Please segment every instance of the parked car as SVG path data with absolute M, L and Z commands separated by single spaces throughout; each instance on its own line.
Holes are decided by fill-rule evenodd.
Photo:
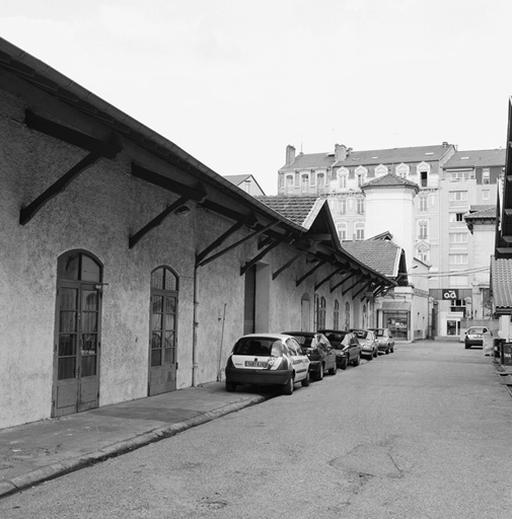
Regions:
M 321 333 L 309 332 L 302 331 L 298 332 L 291 331 L 282 333 L 293 336 L 297 341 L 301 347 L 302 351 L 310 360 L 309 369 L 310 375 L 316 380 L 322 380 L 325 372 L 334 376 L 337 370 L 336 359 L 336 353 L 331 344 L 325 335 Z
M 351 364 L 354 366 L 359 366 L 361 355 L 361 346 L 356 336 L 351 332 L 340 330 L 332 330 L 324 329 L 319 331 L 319 333 L 323 333 L 328 339 L 335 351 L 337 366 L 344 370 Z
M 357 337 L 361 345 L 361 356 L 367 358 L 369 361 L 378 356 L 378 349 L 377 342 L 375 334 L 372 330 L 354 329 L 350 331 L 352 331 Z
M 479 346 L 483 347 L 484 333 L 490 333 L 488 328 L 484 326 L 471 326 L 465 333 L 464 341 L 465 345 L 465 349 L 469 349 L 473 346 Z
M 378 350 L 379 352 L 383 352 L 386 354 L 393 353 L 395 344 L 394 338 L 389 328 L 373 328 L 370 330 L 374 331 L 376 337 Z
M 266 386 L 280 385 L 284 394 L 291 395 L 294 389 L 294 385 L 299 382 L 304 386 L 308 386 L 310 382 L 309 367 L 310 362 L 307 356 L 303 354 L 300 346 L 294 337 L 284 334 L 263 333 L 244 335 L 237 340 L 227 361 L 225 371 L 227 391 L 235 391 L 238 385 L 247 384 Z

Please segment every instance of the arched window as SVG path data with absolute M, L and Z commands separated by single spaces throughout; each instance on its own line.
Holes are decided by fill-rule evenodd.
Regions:
M 367 329 L 368 327 L 368 316 L 366 303 L 364 306 L 363 304 L 362 315 L 362 325 L 363 329 Z
M 339 186 L 340 189 L 346 189 L 347 187 L 347 180 L 349 176 L 349 171 L 347 168 L 343 167 L 339 168 L 337 173 Z
M 335 329 L 339 329 L 339 327 L 340 307 L 338 299 L 334 301 L 333 321 L 333 328 Z
M 150 381 L 149 395 L 156 394 L 171 390 L 176 388 L 176 342 L 178 299 L 178 278 L 170 268 L 163 266 L 155 269 L 151 275 L 151 304 L 150 327 Z
M 345 307 L 345 330 L 349 330 L 351 326 L 350 325 L 351 310 L 349 302 L 346 302 Z
M 355 173 L 358 187 L 362 186 L 366 181 L 368 169 L 363 166 L 359 166 L 355 169 Z

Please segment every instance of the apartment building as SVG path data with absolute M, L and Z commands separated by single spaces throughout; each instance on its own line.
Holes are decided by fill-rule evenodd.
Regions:
M 432 328 L 437 336 L 459 336 L 464 319 L 485 319 L 484 302 L 486 287 L 480 271 L 477 279 L 474 270 L 474 250 L 471 246 L 471 235 L 464 218 L 471 208 L 496 204 L 496 187 L 505 163 L 505 151 L 500 149 L 490 150 L 458 151 L 455 145 L 444 142 L 439 145 L 360 151 L 356 151 L 343 145 L 336 145 L 333 152 L 308 154 L 298 153 L 290 144 L 286 149 L 286 164 L 278 170 L 278 194 L 284 196 L 314 195 L 327 198 L 331 207 L 340 240 L 365 240 L 375 234 L 375 221 L 379 222 L 379 233 L 386 227 L 408 254 L 407 263 L 412 266 L 414 257 L 431 267 L 428 273 L 428 287 L 433 311 Z M 413 183 L 418 187 L 411 204 L 397 203 L 388 193 L 394 177 Z M 367 186 L 371 186 L 372 197 L 380 197 L 380 202 L 368 207 Z M 404 220 L 411 222 L 412 231 L 404 237 L 402 229 Z M 386 179 L 379 194 L 375 189 L 380 178 Z M 378 211 L 378 215 L 367 215 L 368 210 Z M 476 282 L 479 289 L 473 289 Z

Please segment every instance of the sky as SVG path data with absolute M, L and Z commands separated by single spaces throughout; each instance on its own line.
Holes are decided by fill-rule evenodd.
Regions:
M 511 0 L 81 0 L 1 0 L 0 35 L 168 139 L 220 175 L 253 174 L 267 195 L 277 194 L 277 170 L 284 165 L 287 144 L 305 153 L 333 152 L 336 142 L 358 150 L 433 145 L 447 141 L 462 150 L 505 148 L 509 98 L 512 94 L 512 67 L 510 63 Z

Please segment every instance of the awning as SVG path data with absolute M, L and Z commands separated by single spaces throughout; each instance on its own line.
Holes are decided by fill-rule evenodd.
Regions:
M 383 302 L 382 303 L 381 310 L 389 312 L 392 311 L 405 311 L 409 312 L 411 309 L 411 303 L 409 302 L 386 301 L 385 301 Z

